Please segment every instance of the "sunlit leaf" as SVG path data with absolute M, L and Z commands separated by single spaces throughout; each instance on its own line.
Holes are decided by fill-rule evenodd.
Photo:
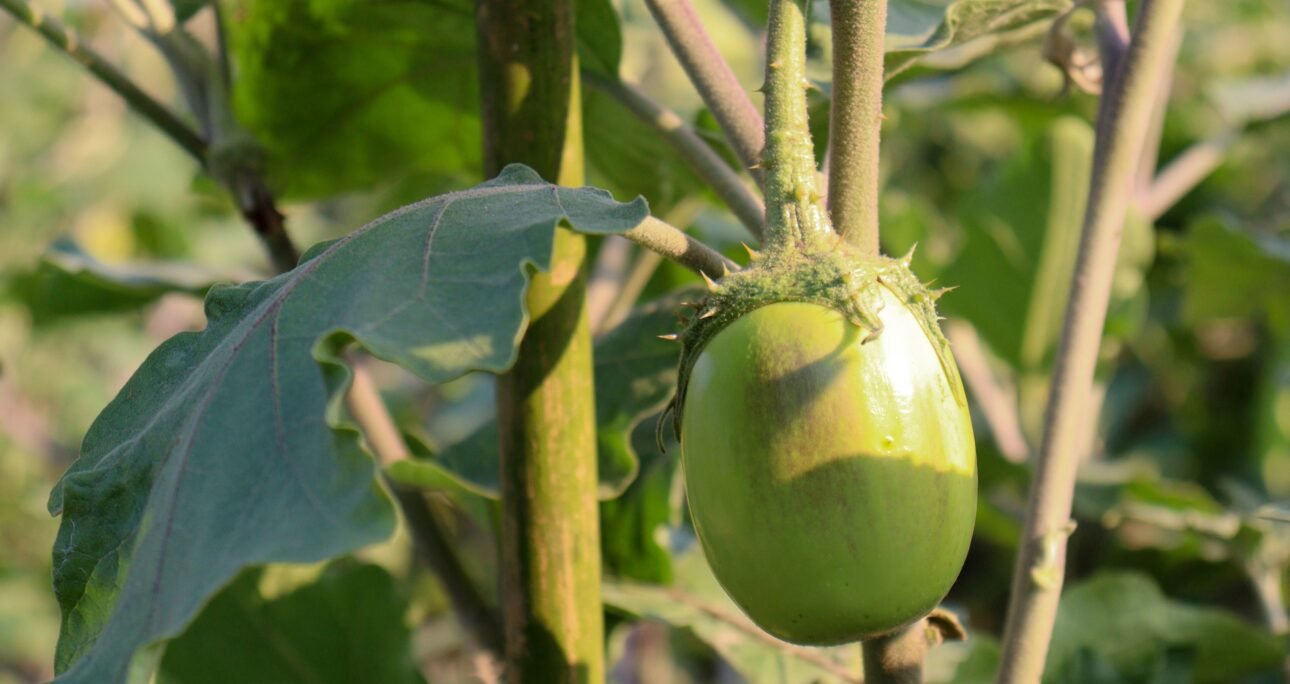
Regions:
M 530 265 L 548 266 L 555 225 L 563 220 L 585 232 L 610 233 L 630 229 L 646 216 L 644 201 L 621 205 L 599 190 L 556 188 L 525 167 L 511 165 L 495 180 L 407 207 L 307 253 L 297 268 L 272 280 L 213 290 L 207 300 L 207 329 L 174 337 L 154 352 L 88 431 L 79 458 L 52 493 L 50 509 L 64 514 L 54 552 L 55 588 L 64 616 L 57 661 L 60 682 L 98 682 L 147 677 L 165 641 L 180 633 L 207 599 L 246 567 L 273 562 L 316 562 L 384 538 L 394 529 L 391 505 L 375 482 L 373 462 L 359 450 L 354 431 L 340 422 L 340 395 L 350 376 L 338 355 L 351 341 L 433 383 L 473 370 L 501 371 L 512 363 L 527 319 L 522 305 Z

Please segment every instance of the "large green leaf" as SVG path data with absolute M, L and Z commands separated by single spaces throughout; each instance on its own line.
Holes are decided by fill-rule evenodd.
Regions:
M 77 315 L 133 311 L 145 306 L 165 294 L 175 292 L 201 296 L 217 281 L 226 279 L 187 264 L 165 263 L 118 265 L 104 264 L 83 251 L 72 240 L 60 239 L 50 246 L 34 271 L 15 277 L 8 287 L 15 297 L 25 304 L 38 325 Z
M 233 682 L 308 682 L 312 684 L 351 684 L 363 682 L 386 684 L 420 684 L 424 681 L 411 654 L 410 631 L 405 622 L 406 603 L 388 572 L 378 566 L 342 561 L 329 565 L 315 581 L 281 595 L 266 595 L 260 588 L 273 578 L 260 569 L 247 571 L 215 597 L 183 635 L 171 642 L 161 663 L 157 681 L 161 684 L 227 684 Z
M 318 197 L 400 181 L 424 192 L 480 175 L 479 99 L 474 7 L 470 0 L 276 0 L 272 2 L 232 0 L 228 29 L 239 68 L 234 92 L 238 116 L 268 150 L 270 173 L 277 186 L 290 196 Z M 621 47 L 617 13 L 608 0 L 578 2 L 577 36 L 582 65 L 616 78 Z
M 710 646 L 750 682 L 789 684 L 861 682 L 859 649 L 853 646 L 830 648 L 808 648 L 787 643 L 767 634 L 750 621 L 726 595 L 711 572 L 696 543 L 675 559 L 675 584 L 665 587 L 614 581 L 605 582 L 602 593 L 609 609 L 629 617 L 653 620 L 687 631 Z
M 656 301 L 635 311 L 627 320 L 596 340 L 594 352 L 598 435 L 600 494 L 603 499 L 619 495 L 637 475 L 638 463 L 630 438 L 632 431 L 649 415 L 656 413 L 674 392 L 679 351 L 677 344 L 658 339 L 658 335 L 675 331 L 678 302 L 687 295 L 682 293 Z M 491 421 L 464 439 L 434 456 L 425 448 L 414 449 L 413 458 L 390 466 L 390 475 L 401 482 L 422 487 L 462 487 L 477 494 L 497 499 L 499 495 L 499 467 L 496 423 Z
M 1268 632 L 1250 625 L 1223 611 L 1193 606 L 1169 600 L 1149 577 L 1136 574 L 1107 573 L 1070 588 L 1062 598 L 1048 660 L 1046 681 L 1051 681 L 1068 668 L 1083 650 L 1090 651 L 1129 681 L 1146 681 L 1161 668 L 1160 657 L 1172 649 L 1192 650 L 1193 664 L 1191 681 L 1216 684 L 1238 681 L 1254 673 L 1274 671 L 1285 656 L 1280 640 Z
M 143 680 L 160 651 L 153 645 L 178 635 L 205 601 L 247 566 L 273 562 L 315 562 L 387 537 L 393 529 L 392 508 L 373 479 L 374 465 L 359 449 L 354 431 L 340 423 L 340 396 L 350 377 L 337 354 L 354 339 L 375 355 L 399 364 L 429 382 L 440 382 L 473 370 L 501 371 L 510 365 L 526 321 L 523 300 L 529 265 L 548 266 L 555 225 L 562 220 L 591 233 L 616 233 L 636 225 L 647 213 L 643 200 L 620 205 L 601 190 L 552 187 L 527 168 L 513 165 L 492 181 L 401 209 L 342 238 L 310 249 L 296 269 L 266 282 L 214 289 L 207 299 L 208 329 L 175 337 L 154 352 L 89 430 L 79 458 L 53 492 L 49 508 L 64 515 L 55 549 L 55 587 L 64 615 L 57 664 L 61 682 Z
M 239 68 L 234 93 L 238 116 L 268 150 L 270 173 L 277 186 L 289 196 L 320 197 L 390 181 L 418 178 L 422 188 L 439 186 L 479 175 L 481 150 L 473 11 L 469 0 L 385 0 L 381 2 L 288 0 L 269 2 L 235 0 L 227 13 L 230 41 Z
M 1271 235 L 1261 235 L 1243 230 L 1218 217 L 1207 217 L 1196 221 L 1188 230 L 1185 246 L 1191 276 L 1186 281 L 1183 314 L 1187 323 L 1194 325 L 1218 319 L 1254 316 L 1265 317 L 1281 334 L 1290 333 L 1290 299 L 1285 293 L 1290 292 L 1290 241 Z

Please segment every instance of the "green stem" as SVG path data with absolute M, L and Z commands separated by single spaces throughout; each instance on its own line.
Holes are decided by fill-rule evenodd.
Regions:
M 698 274 L 705 274 L 714 278 L 720 277 L 725 272 L 739 269 L 738 265 L 718 252 L 679 229 L 653 216 L 648 216 L 642 223 L 623 234 L 628 239 L 643 247 L 675 262 Z
M 584 297 L 586 278 L 586 241 L 578 234 L 558 228 L 548 272 L 534 274 L 525 299 L 532 321 L 521 343 L 516 364 L 499 378 L 497 398 L 502 499 L 501 588 L 507 682 L 600 682 L 604 677 L 595 416 L 591 339 Z M 477 15 L 486 173 L 493 175 L 509 162 L 527 163 L 543 176 L 565 185 L 581 185 L 583 178 L 579 75 L 574 51 L 573 0 L 478 0 Z
M 805 30 L 805 12 L 798 0 L 771 0 L 770 7 L 765 90 L 766 100 L 766 147 L 763 161 L 767 204 L 765 245 L 769 253 L 823 250 L 832 233 L 816 183 L 816 169 L 813 147 L 808 126 Z
M 147 94 L 84 42 L 72 31 L 23 0 L 0 0 L 0 7 L 7 11 L 20 22 L 35 30 L 52 45 L 69 55 L 105 85 L 122 97 L 133 110 L 146 118 L 201 164 L 205 163 L 206 143 L 198 133 L 171 110 Z
M 884 42 L 887 7 L 887 0 L 830 0 L 833 42 L 833 83 L 830 128 L 831 157 L 828 178 L 828 201 L 832 222 L 837 232 L 865 253 L 876 255 L 879 251 L 879 154 L 882 113 Z
M 923 680 L 923 666 L 927 653 L 934 647 L 945 641 L 963 641 L 967 636 L 956 616 L 941 608 L 936 608 L 926 617 L 912 624 L 884 635 L 864 640 L 862 644 L 862 660 L 865 684 L 921 684 Z
M 1111 87 L 1102 94 L 1107 100 L 1098 125 L 1091 184 L 1079 253 L 1049 397 L 1043 440 L 1030 490 L 1026 523 L 1016 562 L 997 682 L 1038 682 L 1042 676 L 1062 586 L 1081 431 L 1087 427 L 1086 417 L 1122 228 L 1134 187 L 1135 175 L 1161 77 L 1168 65 L 1172 36 L 1179 20 L 1184 0 L 1142 0 L 1129 47 Z
M 756 171 L 765 144 L 762 119 L 747 93 L 739 83 L 733 72 L 708 35 L 689 0 L 647 0 L 647 5 L 663 32 L 674 55 L 678 58 L 691 81 L 727 137 L 740 160 L 757 178 L 760 174 Z
M 584 71 L 583 77 L 589 85 L 613 97 L 659 133 L 669 144 L 717 194 L 756 238 L 761 239 L 765 215 L 765 205 L 745 184 L 739 175 L 675 113 L 667 109 L 630 85 L 619 81 L 613 81 L 597 74 Z

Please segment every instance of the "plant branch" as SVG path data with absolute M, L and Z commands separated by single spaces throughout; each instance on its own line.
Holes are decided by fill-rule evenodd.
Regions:
M 494 612 L 487 604 L 468 575 L 438 517 L 422 492 L 398 484 L 386 479 L 386 485 L 394 495 L 404 515 L 420 558 L 435 574 L 449 599 L 456 616 L 480 648 L 499 658 L 503 651 L 500 626 Z M 396 424 L 390 415 L 371 376 L 366 361 L 351 356 L 352 378 L 350 389 L 346 394 L 346 405 L 379 463 L 385 465 L 408 458 L 409 450 Z
M 1154 221 L 1202 182 L 1225 161 L 1227 153 L 1238 137 L 1238 131 L 1229 130 L 1217 136 L 1192 145 L 1163 168 L 1138 202 L 1138 209 L 1147 217 Z
M 636 302 L 663 261 L 663 257 L 653 251 L 641 250 L 603 316 L 592 330 L 596 335 L 613 328 L 627 318 Z M 701 212 L 703 207 L 701 202 L 693 198 L 683 199 L 665 215 L 665 220 L 671 224 L 685 226 L 691 224 Z
M 737 173 L 677 115 L 629 84 L 608 79 L 592 72 L 584 71 L 583 76 L 589 85 L 613 97 L 643 121 L 653 127 L 690 166 L 717 194 L 756 238 L 761 239 L 765 217 L 764 203 L 751 191 Z
M 946 326 L 946 335 L 950 339 L 953 352 L 962 375 L 1002 455 L 1010 462 L 1021 463 L 1029 458 L 1030 449 L 1022 430 L 1015 388 L 1009 382 L 1007 386 L 992 371 L 976 330 L 968 323 L 953 319 Z
M 717 278 L 727 271 L 739 270 L 739 266 L 710 247 L 675 227 L 650 215 L 642 223 L 623 234 L 628 239 L 699 274 L 706 274 L 713 278 Z
M 646 0 L 650 10 L 663 32 L 673 53 L 679 60 L 694 86 L 721 127 L 742 163 L 760 180 L 760 174 L 756 171 L 765 143 L 762 118 L 747 93 L 739 83 L 730 67 L 711 40 L 689 0 Z
M 616 296 L 621 291 L 630 271 L 634 249 L 631 241 L 610 236 L 603 241 L 599 250 L 592 268 L 586 291 L 586 299 L 589 323 L 593 336 L 600 330 Z
M 1113 81 L 1129 45 L 1130 37 L 1125 0 L 1097 0 L 1095 8 L 1096 15 L 1094 27 L 1102 69 L 1102 91 L 1105 92 L 1113 86 Z
M 127 76 L 113 66 L 78 37 L 75 33 L 24 0 L 0 0 L 0 7 L 7 11 L 19 21 L 36 31 L 49 43 L 74 59 L 101 82 L 122 97 L 133 110 L 147 119 L 201 164 L 206 164 L 206 143 L 200 135 L 170 109 L 143 91 Z
M 806 248 L 819 248 L 833 235 L 816 184 L 816 166 L 808 122 L 805 67 L 805 10 L 798 0 L 770 0 L 765 90 L 766 100 L 766 147 L 764 155 L 767 227 L 764 243 L 770 253 Z
M 1067 538 L 1072 528 L 1070 514 L 1079 455 L 1080 431 L 1084 427 L 1122 228 L 1133 191 L 1136 170 L 1158 87 L 1170 54 L 1170 40 L 1178 24 L 1184 0 L 1142 0 L 1130 45 L 1111 87 L 1103 91 L 1104 103 L 1100 110 L 1090 190 L 1074 277 L 1048 402 L 1043 440 L 1030 490 L 1025 528 L 1018 550 L 998 676 L 999 683 L 1040 681 L 1053 629 L 1063 579 Z
M 850 243 L 866 253 L 876 255 L 879 251 L 879 157 L 882 106 L 884 47 L 887 7 L 887 0 L 830 0 L 833 42 L 833 83 L 830 128 L 830 150 L 828 184 L 829 207 L 834 229 Z
M 1171 54 L 1166 71 L 1157 85 L 1159 92 L 1154 103 L 1150 124 L 1136 172 L 1134 205 L 1140 209 L 1141 200 L 1149 193 L 1157 169 L 1159 153 L 1162 140 L 1164 126 L 1173 84 L 1176 59 L 1181 46 L 1182 31 L 1174 31 L 1171 41 Z

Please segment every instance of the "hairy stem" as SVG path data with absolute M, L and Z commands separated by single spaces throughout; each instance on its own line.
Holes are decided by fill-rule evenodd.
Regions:
M 756 170 L 765 143 L 762 120 L 755 106 L 706 32 L 689 0 L 647 0 L 647 5 L 663 32 L 672 51 L 681 63 L 691 81 L 729 140 L 741 162 L 759 178 Z
M 726 270 L 733 271 L 739 269 L 738 265 L 713 249 L 677 228 L 657 218 L 650 216 L 637 226 L 626 232 L 624 236 L 634 242 L 699 274 L 705 274 L 714 278 L 720 277 Z
M 767 216 L 765 245 L 770 253 L 823 249 L 832 233 L 816 183 L 816 169 L 807 113 L 805 62 L 805 10 L 798 0 L 771 0 L 770 8 L 765 90 L 766 98 L 766 147 L 764 158 Z
M 51 44 L 73 58 L 101 82 L 122 97 L 132 109 L 147 119 L 201 164 L 205 163 L 207 145 L 200 135 L 169 108 L 153 98 L 81 40 L 75 33 L 24 0 L 0 0 L 0 6 L 19 21 L 35 30 Z
M 548 272 L 534 274 L 525 298 L 532 321 L 520 345 L 516 365 L 499 377 L 497 397 L 502 507 L 501 557 L 502 571 L 501 595 L 508 683 L 600 682 L 604 678 L 595 412 L 591 340 L 584 297 L 586 281 L 585 238 L 565 229 L 557 229 Z M 575 187 L 584 181 L 578 69 L 574 52 L 573 0 L 480 0 L 476 5 L 486 173 L 493 175 L 509 162 L 527 163 L 545 178 Z
M 616 295 L 609 304 L 603 316 L 593 328 L 593 333 L 598 335 L 611 329 L 626 319 L 660 265 L 664 259 L 657 252 L 645 250 L 640 252 L 627 273 Z M 665 215 L 666 221 L 675 225 L 686 226 L 692 223 L 702 211 L 703 205 L 700 200 L 689 198 L 680 202 Z
M 613 97 L 663 136 L 668 143 L 717 194 L 752 234 L 756 238 L 761 239 L 765 217 L 764 203 L 746 186 L 744 182 L 709 145 L 700 138 L 697 133 L 678 116 L 629 84 L 609 80 L 597 74 L 584 72 L 583 76 L 589 85 Z
M 1007 683 L 1040 681 L 1050 641 L 1063 580 L 1067 537 L 1071 529 L 1070 513 L 1079 455 L 1080 431 L 1084 427 L 1121 232 L 1132 194 L 1137 165 L 1150 119 L 1158 82 L 1167 67 L 1171 37 L 1177 26 L 1184 0 L 1142 0 L 1131 41 L 1111 88 L 1103 91 L 1106 101 L 1099 116 L 1091 184 L 1079 253 L 1048 402 L 1044 434 L 1029 495 L 1026 524 L 1018 552 L 997 681 Z
M 887 0 L 830 0 L 833 46 L 833 83 L 830 128 L 830 152 L 828 182 L 829 209 L 835 230 L 851 244 L 872 255 L 879 253 L 879 155 L 882 106 L 884 43 L 887 8 Z
M 494 612 L 485 601 L 467 573 L 438 517 L 422 492 L 387 480 L 386 484 L 395 496 L 413 537 L 419 557 L 434 573 L 453 607 L 454 614 L 480 648 L 500 658 L 502 651 L 501 629 Z M 351 358 L 353 373 L 350 389 L 346 396 L 346 406 L 378 461 L 384 465 L 408 458 L 409 451 L 374 382 L 364 360 Z

